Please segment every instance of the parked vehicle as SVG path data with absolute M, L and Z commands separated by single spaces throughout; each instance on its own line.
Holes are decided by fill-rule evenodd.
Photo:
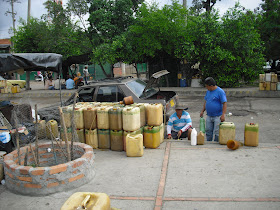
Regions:
M 163 70 L 152 75 L 152 76 L 147 84 L 143 81 L 141 79 L 129 77 L 110 78 L 97 81 L 89 81 L 89 84 L 81 87 L 77 90 L 79 97 L 77 98 L 77 102 L 117 102 L 122 101 L 124 97 L 132 96 L 135 103 L 159 103 L 163 104 L 166 122 L 170 115 L 175 111 L 174 108 L 176 103 L 178 99 L 178 95 L 173 91 L 161 91 L 158 85 L 161 76 L 168 74 L 170 72 Z M 50 119 L 55 119 L 59 121 L 59 115 L 57 110 L 53 106 L 51 107 L 43 108 L 38 112 L 41 118 Z M 68 100 L 63 103 L 64 107 L 68 105 L 73 104 L 75 94 L 73 94 Z

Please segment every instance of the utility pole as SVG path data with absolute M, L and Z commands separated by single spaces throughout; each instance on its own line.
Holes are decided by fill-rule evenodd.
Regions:
M 30 71 L 26 71 L 26 90 L 30 90 L 31 89 L 30 86 Z M 30 22 L 30 12 L 31 4 L 31 0 L 28 0 L 28 5 L 27 20 L 27 24 L 31 23 Z
M 183 0 L 183 7 L 187 8 L 187 0 Z

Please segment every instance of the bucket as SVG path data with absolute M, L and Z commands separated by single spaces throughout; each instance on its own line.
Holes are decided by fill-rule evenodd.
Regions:
M 139 157 L 143 156 L 143 135 L 141 134 L 128 134 L 126 137 L 126 155 L 129 157 Z
M 55 138 L 59 137 L 58 136 L 58 126 L 57 121 L 53 120 L 51 120 L 47 122 L 46 127 L 46 135 L 48 139 Z M 54 137 L 51 137 L 52 136 Z
M 123 150 L 126 151 L 126 138 L 128 134 L 135 135 L 139 134 L 143 134 L 143 127 L 135 131 L 124 131 L 123 134 L 123 143 L 124 147 Z
M 123 110 L 122 114 L 123 118 L 123 130 L 128 131 L 135 131 L 139 129 L 140 127 L 140 111 L 139 107 L 125 107 Z
M 123 151 L 124 147 L 123 136 L 123 132 L 122 130 L 118 131 L 116 130 L 111 130 L 110 132 L 111 150 L 114 151 Z
M 85 129 L 95 129 L 97 126 L 97 108 L 95 107 L 89 107 L 83 110 L 84 124 Z
M 85 132 L 85 138 L 86 144 L 90 145 L 91 146 L 95 149 L 99 148 L 98 147 L 98 140 L 97 129 L 91 130 L 86 129 Z
M 259 125 L 254 123 L 246 123 L 245 126 L 244 141 L 244 145 L 247 146 L 251 146 L 255 147 L 258 146 L 259 138 Z
M 160 126 L 163 122 L 163 108 L 162 104 L 148 104 L 146 107 L 146 112 L 147 124 L 150 126 Z
M 159 147 L 160 143 L 160 127 L 158 126 L 145 126 L 144 129 L 144 145 L 146 148 L 150 148 L 154 149 L 158 147 Z
M 109 126 L 111 130 L 122 130 L 123 126 L 122 115 L 122 109 L 124 108 L 118 107 L 114 107 L 110 109 L 109 110 Z
M 277 74 L 273 73 L 272 75 L 271 73 L 271 82 L 273 83 L 277 83 L 278 81 L 278 79 Z
M 111 143 L 110 138 L 110 130 L 108 129 L 98 129 L 98 147 L 101 149 L 109 149 L 111 148 L 110 141 Z
M 221 122 L 219 126 L 219 143 L 223 145 L 226 145 L 228 140 L 236 139 L 235 138 L 235 126 L 233 122 Z
M 180 87 L 187 87 L 187 84 L 186 79 L 180 79 L 179 82 L 180 83 Z
M 111 210 L 111 208 L 110 199 L 108 195 L 104 193 L 86 192 L 77 192 L 73 194 L 72 194 L 63 205 L 61 208 L 61 210 L 68 210 L 79 209 L 98 210 Z
M 227 143 L 227 147 L 230 149 L 235 150 L 239 148 L 240 144 L 240 142 L 233 140 L 228 140 Z

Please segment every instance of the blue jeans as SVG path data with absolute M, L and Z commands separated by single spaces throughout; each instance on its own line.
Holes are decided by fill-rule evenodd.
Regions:
M 212 141 L 213 139 L 213 135 L 215 136 L 214 139 L 214 141 L 218 142 L 219 140 L 219 128 L 220 120 L 220 116 L 216 116 L 212 117 L 207 115 L 206 122 L 206 137 L 207 141 Z

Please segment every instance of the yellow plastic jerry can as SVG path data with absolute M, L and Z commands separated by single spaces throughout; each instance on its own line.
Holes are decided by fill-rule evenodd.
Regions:
M 98 210 L 111 210 L 111 208 L 110 199 L 108 195 L 104 193 L 86 192 L 77 192 L 73 194 L 68 198 L 68 199 L 63 205 L 61 208 L 61 210 L 74 210 L 79 209 Z

